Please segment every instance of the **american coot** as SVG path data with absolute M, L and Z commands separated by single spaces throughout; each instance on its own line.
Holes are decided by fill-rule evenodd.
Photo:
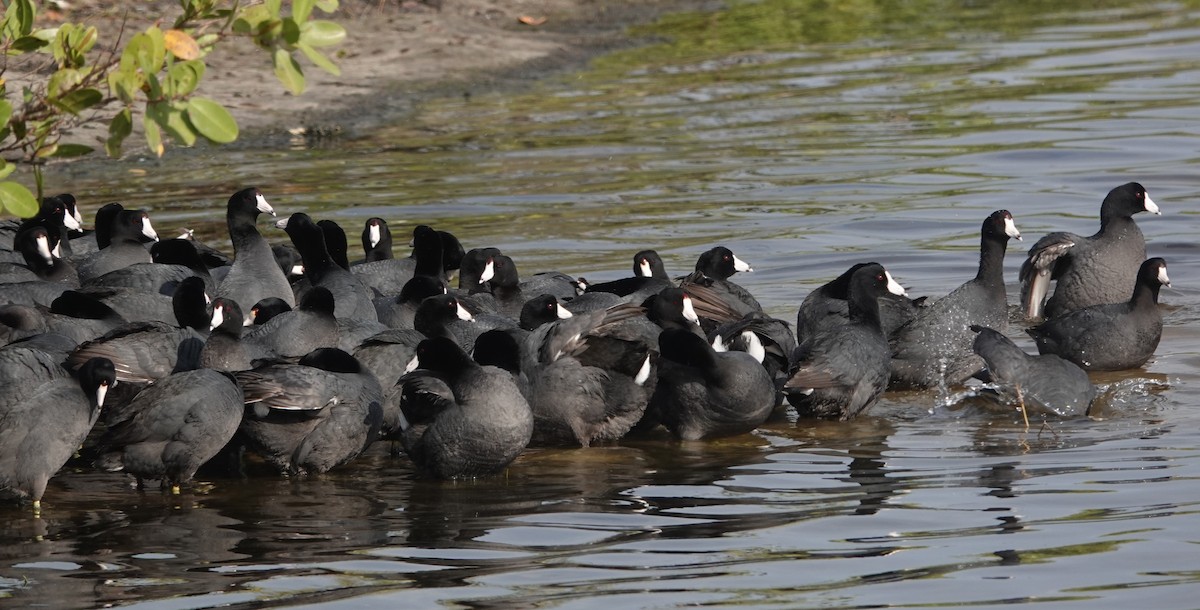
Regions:
M 295 306 L 296 302 L 290 285 L 276 261 L 270 245 L 261 235 L 255 225 L 259 213 L 265 213 L 275 217 L 275 212 L 257 188 L 246 188 L 232 195 L 228 201 L 226 217 L 229 234 L 235 253 L 235 260 L 219 286 L 216 295 L 230 298 L 236 301 L 244 313 L 248 314 L 255 304 L 268 297 L 278 297 L 291 306 Z
M 749 313 L 740 319 L 720 325 L 707 336 L 716 351 L 736 350 L 749 353 L 762 364 L 776 385 L 777 389 L 781 389 L 789 376 L 789 368 L 793 353 L 797 346 L 796 337 L 788 323 L 761 313 Z M 777 396 L 777 406 L 782 404 L 783 396 L 780 392 Z
M 501 471 L 509 465 L 529 443 L 533 429 L 533 416 L 529 406 L 508 372 L 491 366 L 482 366 L 472 361 L 460 347 L 447 337 L 424 340 L 418 347 L 414 367 L 420 367 L 401 378 L 397 388 L 404 419 L 401 439 L 409 456 L 420 469 L 436 477 L 445 479 L 488 475 Z
M 224 253 L 195 238 L 194 231 L 185 227 L 178 238 L 184 240 L 191 242 L 197 253 L 202 263 L 209 269 L 215 269 L 226 268 L 222 272 L 228 271 L 227 267 L 233 264 L 233 259 Z
M 72 260 L 81 259 L 101 249 L 107 248 L 111 241 L 111 232 L 112 224 L 117 215 L 125 208 L 118 202 L 109 202 L 98 208 L 94 216 L 94 229 L 91 234 L 75 240 L 72 246 L 74 252 Z
M 201 350 L 199 357 L 199 367 L 229 372 L 252 369 L 251 358 L 241 340 L 244 328 L 243 321 L 244 317 L 236 302 L 222 297 L 212 300 L 212 311 L 209 334 Z
M 790 403 L 800 415 L 847 420 L 864 413 L 871 407 L 886 388 L 889 376 L 889 352 L 880 321 L 879 297 L 886 292 L 904 297 L 904 290 L 880 264 L 870 263 L 856 269 L 850 279 L 848 299 L 848 321 L 843 325 L 830 327 L 802 339 L 794 354 L 790 377 L 784 387 Z
M 67 290 L 51 303 L 50 310 L 32 309 L 25 310 L 31 317 L 24 321 L 23 328 L 34 329 L 38 332 L 52 332 L 67 336 L 77 343 L 84 342 L 110 331 L 126 323 L 125 319 L 109 306 L 90 296 L 76 291 Z M 27 336 L 32 333 L 17 333 L 14 337 Z M 20 306 L 7 306 L 10 310 Z M 9 315 L 20 314 L 10 311 Z
M 294 280 L 304 275 L 304 268 L 300 254 L 291 244 L 279 243 L 271 246 L 271 251 L 276 264 L 284 275 L 288 280 Z M 295 293 L 294 288 L 291 292 Z
M 521 392 L 528 399 L 530 395 L 528 378 L 522 373 L 521 366 L 523 356 L 521 346 L 516 336 L 511 332 L 499 329 L 494 329 L 481 334 L 477 338 L 471 356 L 474 361 L 483 366 L 492 366 L 507 371 L 513 378 Z
M 198 277 L 191 277 L 183 280 L 176 288 L 172 296 L 172 308 L 175 318 L 179 325 L 199 329 L 208 328 L 210 325 L 211 315 L 208 311 L 210 300 L 203 279 Z
M 198 368 L 200 361 L 200 354 L 209 329 L 209 316 L 199 313 L 198 309 L 205 306 L 200 301 L 203 294 L 199 289 L 200 280 L 191 280 L 182 285 L 173 297 L 173 306 L 179 326 L 158 322 L 134 322 L 118 326 L 91 340 L 82 340 L 80 345 L 67 359 L 72 368 L 79 366 L 88 359 L 95 357 L 106 357 L 114 363 L 119 380 L 145 384 L 173 373 Z M 68 303 L 70 312 L 88 311 L 87 302 L 76 297 Z M 73 295 L 68 291 L 61 300 Z
M 415 311 L 413 327 L 428 337 L 449 337 L 465 349 L 472 346 L 479 335 L 493 329 L 509 330 L 518 334 L 523 334 L 516 321 L 496 314 L 482 314 L 475 316 L 468 312 L 455 296 L 447 294 L 425 298 Z
M 762 307 L 754 297 L 743 287 L 728 279 L 737 272 L 753 272 L 753 268 L 726 247 L 718 246 L 706 251 L 698 257 L 695 267 L 695 271 L 684 278 L 681 287 L 687 289 L 689 285 L 696 284 L 713 289 L 732 308 L 738 311 L 739 315 L 754 312 L 762 312 Z
M 628 301 L 638 303 L 672 285 L 671 281 L 661 257 L 655 250 L 643 250 L 635 254 L 633 260 L 633 276 L 607 282 L 587 284 L 586 292 L 602 292 L 615 294 L 622 297 L 628 297 Z
M 121 420 L 111 423 L 98 442 L 96 466 L 104 471 L 123 471 L 137 477 L 140 488 L 143 479 L 160 479 L 177 494 L 181 485 L 191 482 L 200 467 L 219 452 L 230 440 L 238 429 L 244 408 L 242 393 L 230 374 L 208 369 L 199 369 L 173 374 L 145 388 L 127 405 L 121 409 Z
M 81 365 L 76 379 L 54 373 L 42 378 L 26 377 L 23 384 L 29 388 L 23 391 L 9 387 L 0 393 L 0 437 L 0 490 L 32 501 L 35 514 L 40 513 L 40 502 L 48 481 L 76 451 L 96 421 L 107 392 L 116 382 L 112 362 L 97 357 Z
M 976 276 L 930 306 L 923 308 L 912 321 L 898 329 L 890 338 L 892 353 L 891 387 L 929 388 L 962 383 L 983 365 L 970 348 L 975 336 L 969 329 L 971 323 L 1002 330 L 1007 326 L 1008 317 L 1005 285 L 1003 275 L 1003 261 L 1009 238 L 1021 239 L 1010 212 L 998 210 L 989 215 L 982 224 L 979 264 Z
M 469 338 L 473 339 L 474 334 L 463 328 L 461 323 L 471 323 L 475 319 L 460 303 L 457 298 L 449 294 L 431 296 L 422 300 L 414 314 L 413 327 L 428 337 L 443 336 L 453 339 L 461 346 Z M 473 340 L 465 344 L 473 345 Z
M 585 287 L 578 279 L 559 271 L 538 272 L 519 283 L 519 288 L 526 297 L 531 295 L 550 294 L 562 299 L 574 298 L 582 294 Z
M 413 251 L 410 257 L 400 259 L 390 258 L 352 266 L 351 271 L 363 284 L 382 295 L 393 295 L 399 292 L 407 281 L 416 276 L 434 277 L 443 282 L 447 281 L 443 233 L 438 231 L 427 225 L 419 225 L 413 228 Z
M 54 254 L 51 239 L 46 228 L 38 224 L 30 227 L 19 229 L 14 239 L 14 247 L 22 256 L 26 265 L 36 277 L 33 279 L 51 282 L 61 282 L 71 286 L 78 285 L 78 275 L 73 265 L 62 258 Z
M 1022 306 L 1028 319 L 1056 317 L 1070 311 L 1093 305 L 1119 302 L 1128 296 L 1136 280 L 1138 266 L 1146 257 L 1144 236 L 1131 216 L 1144 211 L 1160 215 L 1159 208 L 1140 184 L 1132 182 L 1117 187 L 1110 191 L 1102 203 L 1100 213 L 1100 231 L 1089 237 L 1063 232 L 1049 233 L 1032 246 L 1019 274 L 1022 285 Z M 1057 280 L 1053 296 L 1043 305 L 1051 280 Z
M 306 213 L 294 213 L 285 221 L 281 221 L 276 225 L 285 230 L 302 257 L 306 277 L 313 287 L 326 287 L 335 297 L 335 317 L 377 321 L 371 292 L 358 278 L 334 262 L 327 248 L 324 233 Z
M 142 244 L 160 240 L 145 211 L 137 210 L 121 210 L 111 223 L 111 243 L 106 247 L 77 262 L 76 266 L 81 282 L 86 283 L 107 273 L 137 263 L 151 263 L 153 258 Z
M 426 298 L 448 293 L 445 286 L 437 277 L 417 275 L 404 284 L 398 295 L 393 297 L 381 297 L 374 300 L 376 311 L 380 322 L 394 329 L 412 328 L 416 311 L 422 301 Z
M 802 302 L 797 312 L 796 335 L 800 340 L 818 333 L 826 329 L 844 324 L 848 319 L 848 300 L 850 279 L 854 272 L 867 263 L 860 263 L 854 265 L 836 278 L 809 293 Z M 897 329 L 913 319 L 924 305 L 925 297 L 913 299 L 886 291 L 879 298 L 880 321 L 885 336 L 889 336 Z
M 159 293 L 129 288 L 113 287 L 86 286 L 79 289 L 79 292 L 96 299 L 113 309 L 116 313 L 129 322 L 159 322 L 173 326 L 177 321 L 173 307 L 172 297 Z
M 316 222 L 317 226 L 321 229 L 330 260 L 344 270 L 349 270 L 350 266 L 348 259 L 348 241 L 344 230 L 334 221 L 327 219 L 323 219 Z
M 1025 353 L 1010 339 L 994 329 L 973 325 L 970 330 L 978 333 L 973 343 L 973 350 L 985 361 L 986 369 L 981 376 L 1007 401 L 1014 401 L 1026 414 L 1031 412 L 1061 416 L 1084 415 L 1097 393 L 1086 372 L 1073 363 L 1051 354 L 1034 356 Z
M 215 284 L 194 245 L 191 241 L 183 239 L 170 239 L 157 242 L 150 249 L 151 262 L 140 262 L 110 272 L 90 280 L 87 284 L 93 286 L 128 288 L 170 296 L 181 281 L 189 277 L 198 276 L 204 280 L 207 291 L 213 292 Z
M 471 301 L 484 312 L 495 313 L 517 321 L 527 296 L 523 290 L 517 268 L 514 261 L 510 257 L 503 255 L 496 255 L 488 262 L 492 267 L 492 277 L 483 283 L 486 292 L 474 294 Z M 538 292 L 531 295 L 537 296 Z
M 1086 307 L 1049 320 L 1027 331 L 1034 339 L 1041 354 L 1056 354 L 1071 361 L 1088 370 L 1121 370 L 1140 366 L 1153 355 L 1161 338 L 1162 316 L 1157 304 L 1160 286 L 1170 286 L 1165 259 L 1152 257 L 1141 263 L 1131 298 L 1122 302 Z
M 458 289 L 469 293 L 482 291 L 486 289 L 481 285 L 493 276 L 493 267 L 488 264 L 491 259 L 502 254 L 499 249 L 492 247 L 476 248 L 466 252 L 462 260 L 458 281 Z
M 553 295 L 540 295 L 525 302 L 521 310 L 519 318 L 519 325 L 523 330 L 531 331 L 544 324 L 548 324 L 557 320 L 570 318 L 574 315 Z
M 647 410 L 647 418 L 661 423 L 678 439 L 689 440 L 734 435 L 752 431 L 767 419 L 775 405 L 775 386 L 762 365 L 749 354 L 741 352 L 717 352 L 700 336 L 685 329 L 671 328 L 662 331 L 658 338 L 660 354 L 657 385 Z
M 242 335 L 242 342 L 251 359 L 278 359 L 295 361 L 317 348 L 335 346 L 338 341 L 338 325 L 334 315 L 335 301 L 331 292 L 326 287 L 316 287 L 307 292 L 296 309 L 279 314 L 260 325 L 255 325 Z
M 365 256 L 363 262 L 367 263 L 382 260 L 392 259 L 394 255 L 392 251 L 393 240 L 386 221 L 378 216 L 367 219 L 362 235 L 362 244 Z
M 524 361 L 520 369 L 529 379 L 529 403 L 534 415 L 534 444 L 570 444 L 586 447 L 596 441 L 619 439 L 643 417 L 648 397 L 644 388 L 653 371 L 651 361 L 655 345 L 649 341 L 620 335 L 620 323 L 629 318 L 643 316 L 644 310 L 638 306 L 622 305 L 612 309 L 575 316 L 538 327 L 527 337 L 523 351 Z
M 264 324 L 271 319 L 281 314 L 292 310 L 291 306 L 283 300 L 276 297 L 268 297 L 255 304 L 247 316 L 246 326 L 255 326 Z
M 95 357 L 103 357 L 111 360 L 116 368 L 118 380 L 139 383 L 146 383 L 163 378 L 174 372 L 195 369 L 199 364 L 199 356 L 206 336 L 191 328 L 172 326 L 157 322 L 143 322 L 123 325 L 93 340 L 82 343 L 68 358 L 68 363 L 74 368 Z
M 377 438 L 382 420 L 382 392 L 376 379 L 350 355 L 335 348 L 322 348 L 309 353 L 296 364 L 272 364 L 234 374 L 243 392 L 247 409 L 240 428 L 249 441 L 249 447 L 282 472 L 295 474 L 322 473 L 354 459 Z
M 68 197 L 73 203 L 74 199 L 71 195 L 57 195 L 43 198 L 39 210 L 34 216 L 19 222 L 11 220 L 0 221 L 0 250 L 15 249 L 13 241 L 16 234 L 35 226 L 43 228 L 50 237 L 50 247 L 59 257 L 69 258 L 72 254 L 68 240 L 68 236 L 71 231 L 78 231 L 82 228 L 73 206 L 68 207 L 66 200 Z
M 682 329 L 702 337 L 704 333 L 700 328 L 700 319 L 696 311 L 695 305 L 691 296 L 681 288 L 667 288 L 643 302 L 641 306 L 646 309 L 648 319 L 664 329 Z

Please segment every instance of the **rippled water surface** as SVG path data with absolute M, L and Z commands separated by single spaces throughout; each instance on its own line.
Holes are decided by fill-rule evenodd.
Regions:
M 585 72 L 553 79 L 526 93 L 437 100 L 368 139 L 170 155 L 160 163 L 76 164 L 50 174 L 94 206 L 111 198 L 151 209 L 161 234 L 186 225 L 219 240 L 224 199 L 241 185 L 258 184 L 281 213 L 302 209 L 342 222 L 354 236 L 365 217 L 383 215 L 401 235 L 421 221 L 454 231 L 469 245 L 491 244 L 511 252 L 524 273 L 553 268 L 599 280 L 626 276 L 633 251 L 654 245 L 680 273 L 710 244 L 726 244 L 756 268 L 739 280 L 774 314 L 790 320 L 805 293 L 860 260 L 881 260 L 914 294 L 942 295 L 974 274 L 979 224 L 995 208 L 1011 209 L 1028 243 L 1052 229 L 1093 233 L 1100 200 L 1111 187 L 1133 179 L 1145 184 L 1165 215 L 1139 218 L 1152 254 L 1167 258 L 1174 287 L 1163 291 L 1167 324 L 1157 357 L 1142 370 L 1094 377 L 1104 388 L 1102 416 L 1025 429 L 1017 417 L 947 407 L 939 393 L 887 394 L 871 416 L 848 424 L 783 420 L 741 437 L 696 444 L 651 440 L 581 450 L 530 450 L 500 478 L 450 483 L 426 481 L 382 446 L 341 471 L 310 479 L 217 480 L 176 497 L 135 490 L 119 475 L 67 471 L 52 481 L 40 520 L 12 505 L 0 506 L 0 606 L 184 608 L 301 606 L 326 609 L 375 607 L 582 608 L 703 606 L 864 608 L 1036 603 L 1085 608 L 1196 608 L 1200 576 L 1199 290 L 1196 201 L 1200 199 L 1200 5 L 1123 2 L 786 2 L 768 0 L 715 14 L 677 16 L 655 27 L 674 41 L 600 59 Z M 1020 256 L 1008 256 L 1011 302 Z

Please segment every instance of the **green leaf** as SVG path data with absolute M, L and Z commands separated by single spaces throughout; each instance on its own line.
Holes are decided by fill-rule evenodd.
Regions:
M 0 183 L 0 204 L 13 215 L 24 218 L 32 217 L 36 214 L 40 206 L 32 193 L 24 186 L 15 182 L 5 181 Z
M 220 38 L 220 36 L 216 34 L 206 34 L 196 38 L 196 44 L 200 47 L 202 55 L 208 52 L 211 48 Z
M 315 5 L 324 12 L 328 14 L 337 10 L 338 6 L 338 0 L 316 0 Z
M 148 149 L 158 157 L 162 156 L 164 152 L 164 147 L 162 142 L 161 131 L 157 123 L 148 114 L 143 116 L 143 126 Z
M 145 74 L 143 78 L 147 89 L 147 97 L 150 99 L 157 100 L 162 98 L 163 96 L 162 88 L 158 76 L 155 74 Z
M 57 71 L 49 78 L 47 86 L 47 96 L 53 100 L 68 92 L 74 87 L 82 82 L 83 78 L 83 74 L 78 70 L 71 68 L 62 68 Z
M 292 17 L 297 23 L 302 23 L 308 20 L 314 6 L 314 0 L 293 0 L 292 7 Z
M 239 136 L 239 131 L 236 121 L 227 109 L 211 99 L 196 96 L 188 101 L 186 115 L 191 124 L 200 135 L 215 143 L 221 144 L 233 142 Z
M 106 154 L 112 158 L 116 158 L 120 156 L 121 148 L 123 141 L 132 133 L 132 114 L 130 108 L 124 108 L 113 118 L 109 125 L 109 135 L 105 143 Z
M 346 30 L 340 25 L 334 22 L 326 20 L 313 20 L 303 24 L 301 41 L 309 46 L 317 48 L 335 45 L 340 43 L 346 38 Z
M 306 44 L 300 43 L 297 47 L 312 63 L 332 74 L 339 77 L 341 73 L 339 67 L 324 55 Z
M 101 102 L 103 98 L 102 94 L 99 90 L 91 88 L 85 88 L 72 91 L 52 102 L 58 108 L 74 115 L 78 115 L 83 111 Z
M 146 105 L 146 116 L 151 119 L 164 130 L 177 142 L 186 146 L 193 146 L 197 138 L 196 132 L 187 122 L 184 117 L 184 105 L 177 106 L 166 102 L 157 102 Z
M 163 40 L 162 33 L 157 27 L 152 27 L 147 30 L 133 36 L 126 45 L 120 61 L 120 69 L 126 71 L 132 71 L 139 69 L 146 74 L 153 74 L 158 72 L 162 67 L 165 57 L 165 44 Z
M 24 36 L 15 40 L 12 45 L 12 50 L 18 51 L 24 53 L 38 50 L 48 45 L 48 41 L 32 36 Z
M 275 19 L 279 19 L 281 16 L 281 0 L 265 0 L 264 5 L 268 11 L 270 16 Z
M 95 45 L 97 38 L 97 28 L 67 23 L 59 27 L 55 36 L 52 52 L 59 65 L 65 67 L 79 67 L 86 64 L 86 53 Z
M 124 103 L 128 105 L 134 103 L 136 95 L 144 81 L 137 72 L 119 70 L 109 74 L 107 78 L 110 94 L 118 98 Z
M 32 0 L 14 0 L 9 2 L 2 23 L 2 32 L 5 39 L 16 39 L 29 34 L 32 30 L 36 9 Z
M 9 163 L 2 159 L 0 159 L 0 181 L 6 178 L 13 173 L 17 169 L 17 164 Z
M 58 145 L 57 149 L 51 156 L 58 158 L 70 158 L 83 156 L 89 154 L 95 150 L 92 147 L 79 144 L 66 143 Z
M 273 55 L 274 70 L 277 77 L 282 84 L 290 91 L 294 94 L 298 94 L 302 93 L 305 87 L 305 80 L 299 65 L 287 50 L 283 49 L 276 49 Z
M 76 26 L 69 23 L 60 26 L 57 30 L 51 51 L 56 61 L 61 65 L 65 65 L 69 49 L 69 45 L 66 40 L 70 33 Z
M 11 118 L 13 109 L 11 103 L 4 99 L 0 99 L 0 127 L 4 127 L 8 125 L 8 123 Z
M 29 36 L 43 41 L 47 43 L 52 43 L 56 38 L 59 30 L 56 26 L 55 28 L 45 28 L 32 31 Z
M 126 45 L 121 58 L 120 69 L 125 70 L 141 69 L 145 74 L 153 74 L 158 72 L 162 67 L 165 60 L 166 48 L 162 30 L 152 26 L 146 30 L 133 36 Z
M 168 69 L 168 77 L 171 82 L 172 92 L 175 97 L 185 97 L 194 91 L 202 78 L 205 71 L 205 66 L 204 62 L 196 60 L 175 63 Z
M 290 17 L 282 19 L 282 36 L 285 42 L 290 45 L 294 45 L 298 43 L 300 39 L 301 33 L 300 27 L 294 19 Z

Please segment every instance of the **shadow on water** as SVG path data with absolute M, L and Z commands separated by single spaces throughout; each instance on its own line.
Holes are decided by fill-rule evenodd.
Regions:
M 178 497 L 133 489 L 126 477 L 76 467 L 51 481 L 40 520 L 14 504 L 0 504 L 0 601 L 54 607 L 118 606 L 139 608 L 388 607 L 557 608 L 714 606 L 846 608 L 1054 602 L 1081 606 L 1193 608 L 1196 574 L 1178 559 L 1194 555 L 1198 442 L 1195 386 L 1200 355 L 1195 199 L 1200 11 L 1195 2 L 825 2 L 768 0 L 734 3 L 724 12 L 670 17 L 646 31 L 670 40 L 597 60 L 587 72 L 543 83 L 527 94 L 440 100 L 370 137 L 312 149 L 200 151 L 117 164 L 76 163 L 51 172 L 91 210 L 110 199 L 149 209 L 164 236 L 186 225 L 221 246 L 224 200 L 237 188 L 256 183 L 281 214 L 302 209 L 353 228 L 373 214 L 386 217 L 400 236 L 422 221 L 453 231 L 468 245 L 493 244 L 514 255 L 523 272 L 556 268 L 597 281 L 625 276 L 630 253 L 654 245 L 673 274 L 689 270 L 698 252 L 717 242 L 729 246 L 757 270 L 737 277 L 774 314 L 790 321 L 802 296 L 857 261 L 880 260 L 914 295 L 942 296 L 976 273 L 979 221 L 994 209 L 1010 209 L 1028 241 L 1054 229 L 1091 234 L 1103 192 L 1132 178 L 1145 184 L 1166 215 L 1138 220 L 1153 253 L 1169 259 L 1176 287 L 1163 291 L 1166 326 L 1157 357 L 1143 370 L 1093 376 L 1104 392 L 1092 418 L 1035 420 L 1027 430 L 1015 410 L 986 410 L 934 393 L 889 393 L 867 418 L 848 423 L 779 420 L 750 435 L 697 444 L 652 438 L 581 450 L 529 450 L 502 476 L 474 481 L 430 482 L 379 446 L 347 468 L 313 478 L 220 478 Z M 1012 302 L 1020 248 L 1013 244 L 1005 268 Z M 1015 322 L 1008 333 L 1028 350 L 1032 345 Z

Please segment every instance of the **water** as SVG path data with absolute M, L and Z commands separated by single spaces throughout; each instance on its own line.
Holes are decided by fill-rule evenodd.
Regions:
M 943 295 L 973 274 L 980 222 L 994 208 L 1010 209 L 1026 239 L 1007 260 L 1012 299 L 1020 251 L 1050 229 L 1093 233 L 1100 200 L 1109 188 L 1132 179 L 1145 184 L 1165 216 L 1138 217 L 1153 254 L 1167 258 L 1175 288 L 1163 290 L 1167 326 L 1156 358 L 1143 370 L 1094 376 L 1105 389 L 1100 417 L 1024 427 L 1016 414 L 986 414 L 931 393 L 888 393 L 868 418 L 849 423 L 780 421 L 743 437 L 698 443 L 644 441 L 588 450 L 530 450 L 500 478 L 452 483 L 425 481 L 381 446 L 348 468 L 311 479 L 218 480 L 175 497 L 133 490 L 121 476 L 67 471 L 52 481 L 40 520 L 11 505 L 0 506 L 0 606 L 185 608 L 291 606 L 330 609 L 376 607 L 570 608 L 725 606 L 773 608 L 1036 604 L 1081 607 L 1196 608 L 1200 443 L 1196 372 L 1200 354 L 1195 165 L 1200 136 L 1200 8 L 1193 3 L 767 2 L 712 15 L 682 16 L 660 27 L 679 34 L 675 42 L 600 59 L 588 71 L 551 80 L 528 93 L 438 100 L 395 126 L 360 140 L 262 151 L 252 146 L 124 164 L 75 164 L 50 174 L 93 205 L 113 198 L 150 208 L 162 234 L 187 225 L 219 241 L 223 201 L 237 188 L 257 183 L 281 213 L 302 209 L 343 222 L 354 236 L 367 216 L 382 214 L 401 235 L 421 221 L 457 232 L 466 244 L 494 244 L 512 253 L 524 272 L 554 268 L 600 280 L 626 276 L 633 251 L 655 245 L 673 272 L 686 271 L 700 251 L 718 242 L 729 246 L 757 270 L 737 277 L 774 314 L 791 320 L 802 295 L 861 259 L 881 260 L 915 294 Z

